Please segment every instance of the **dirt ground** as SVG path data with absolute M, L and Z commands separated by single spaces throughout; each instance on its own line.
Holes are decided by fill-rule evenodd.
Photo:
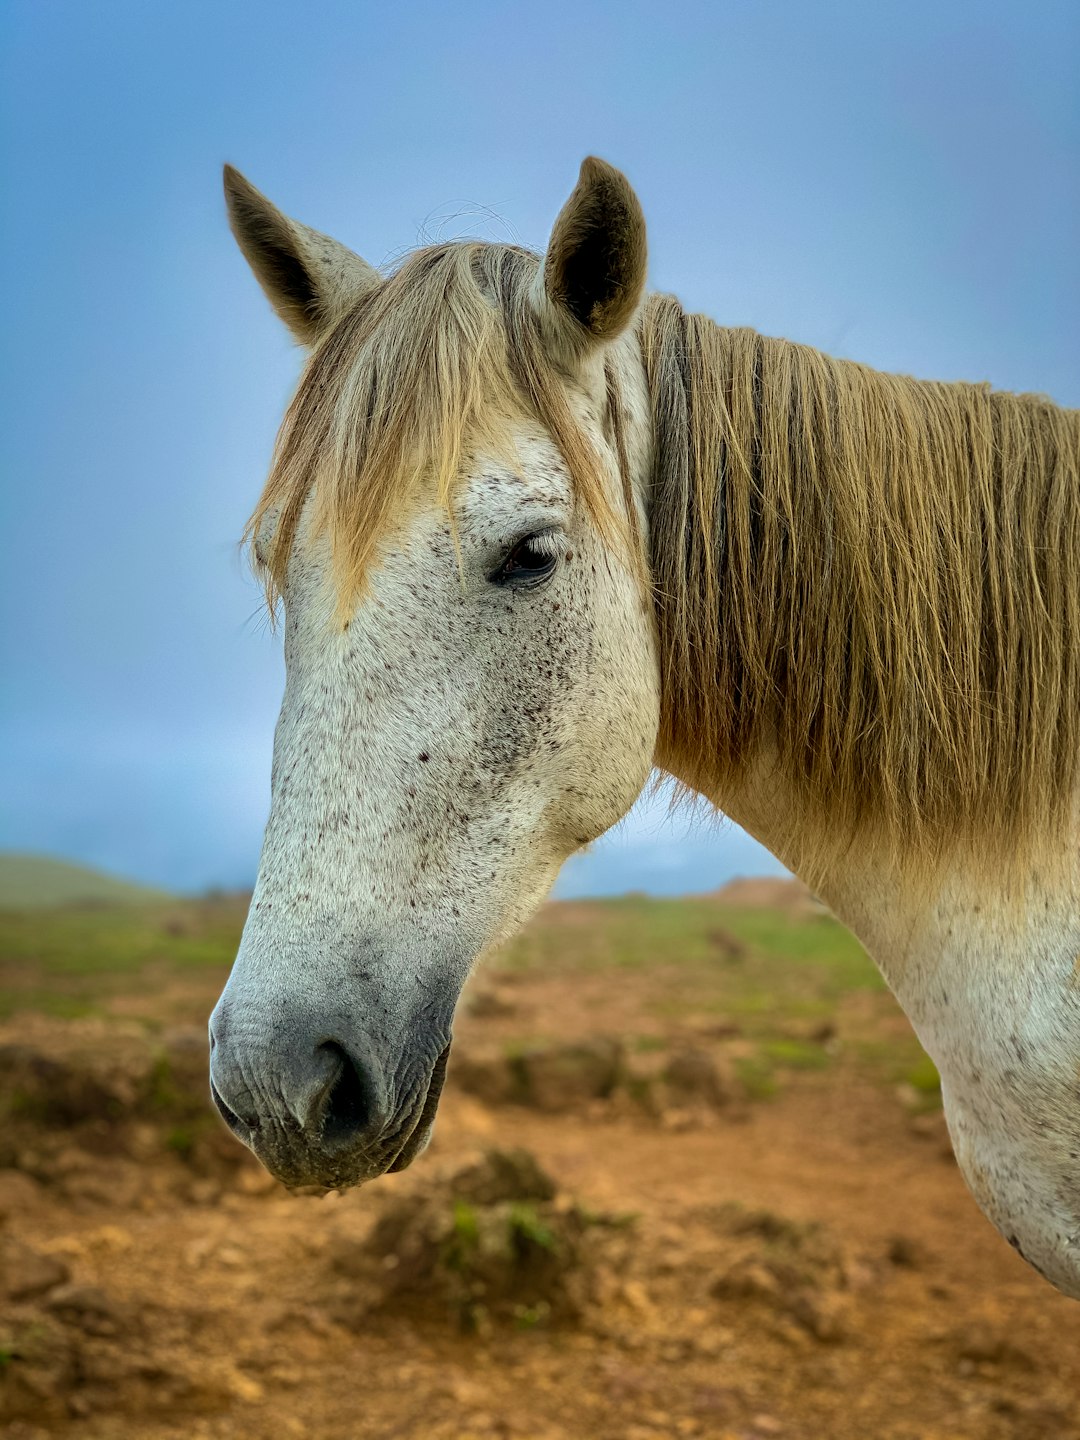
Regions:
M 9 1101 L 0 1136 L 0 1434 L 8 1440 L 77 1435 L 92 1440 L 307 1436 L 338 1440 L 664 1440 L 687 1436 L 758 1440 L 1080 1440 L 1080 1310 L 1032 1274 L 978 1213 L 953 1163 L 932 1089 L 898 1079 L 880 1057 L 913 1044 L 890 997 L 867 982 L 819 1005 L 783 995 L 763 1030 L 743 984 L 718 1010 L 695 998 L 711 973 L 692 962 L 698 941 L 664 910 L 654 963 L 614 965 L 595 933 L 627 922 L 624 912 L 553 906 L 523 949 L 489 971 L 466 996 L 434 1145 L 410 1171 L 340 1197 L 293 1197 L 273 1183 L 205 1111 L 203 1022 L 224 975 L 215 965 L 181 971 L 158 959 L 88 1012 L 70 1017 L 17 1008 L 0 1027 L 0 1078 Z M 785 944 L 718 911 L 693 921 L 714 951 L 710 964 L 747 974 Z

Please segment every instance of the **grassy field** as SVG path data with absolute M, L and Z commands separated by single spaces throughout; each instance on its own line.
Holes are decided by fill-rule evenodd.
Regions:
M 46 908 L 0 909 L 0 1016 L 9 1016 L 23 1010 L 69 1017 L 106 1013 L 117 996 L 153 996 L 186 972 L 217 968 L 224 975 L 234 956 L 243 922 L 246 902 L 239 900 L 184 902 L 167 899 L 138 904 L 72 903 Z
M 486 963 L 478 982 L 564 976 L 594 986 L 593 1010 L 615 1007 L 613 1022 L 632 1051 L 662 1048 L 671 1032 L 692 1024 L 730 1029 L 739 1039 L 733 1061 L 748 1090 L 764 1099 L 794 1070 L 815 1071 L 842 1063 L 892 1083 L 907 1083 L 931 1105 L 937 1094 L 937 1075 L 908 1030 L 896 1024 L 895 1008 L 877 970 L 853 936 L 827 913 L 804 915 L 718 904 L 713 898 L 659 899 L 631 896 L 616 899 L 552 904 L 516 939 Z M 0 910 L 0 1019 L 26 1011 L 61 1017 L 125 1015 L 154 1030 L 178 1017 L 193 1024 L 226 976 L 239 942 L 247 901 L 241 896 L 209 900 Z M 514 1047 L 558 1038 L 565 1020 L 539 1008 L 525 1037 L 515 1033 Z M 618 1002 L 628 1009 L 625 1024 L 619 1025 Z

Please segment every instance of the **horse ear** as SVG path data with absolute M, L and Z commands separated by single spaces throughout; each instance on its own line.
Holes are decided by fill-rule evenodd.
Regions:
M 632 321 L 645 287 L 647 263 L 646 227 L 641 205 L 623 173 L 596 157 L 587 157 L 582 164 L 578 183 L 556 220 L 542 266 L 542 304 L 562 322 L 558 328 L 581 349 L 590 342 L 615 339 Z
M 381 282 L 376 270 L 340 243 L 285 216 L 235 168 L 226 164 L 223 175 L 225 195 L 231 229 L 254 274 L 280 317 L 303 345 L 313 345 L 366 292 Z

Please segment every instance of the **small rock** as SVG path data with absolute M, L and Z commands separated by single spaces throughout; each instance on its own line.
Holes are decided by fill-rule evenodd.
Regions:
M 116 1335 L 122 1327 L 122 1316 L 115 1302 L 96 1286 L 68 1284 L 53 1290 L 49 1297 L 48 1309 L 60 1319 L 93 1336 L 104 1337 Z
M 261 1166 L 255 1167 L 248 1167 L 239 1172 L 234 1182 L 237 1189 L 245 1194 L 254 1196 L 278 1193 L 280 1188 L 279 1183 L 271 1174 Z
M 458 1375 L 450 1378 L 445 1384 L 444 1391 L 447 1397 L 462 1405 L 473 1406 L 481 1404 L 489 1396 L 489 1391 L 482 1383 L 470 1379 L 464 1376 Z
M 696 1128 L 696 1115 L 690 1108 L 669 1106 L 661 1109 L 658 1116 L 659 1123 L 663 1129 L 676 1133 L 687 1131 Z
M 518 1095 L 519 1082 L 510 1058 L 500 1051 L 485 1051 L 474 1048 L 455 1047 L 449 1064 L 448 1087 L 462 1091 L 490 1105 L 510 1104 Z
M 889 1261 L 898 1268 L 919 1269 L 925 1265 L 927 1258 L 925 1247 L 918 1241 L 904 1235 L 895 1235 L 889 1240 L 886 1253 Z
M 848 1337 L 850 1326 L 851 1302 L 846 1296 L 833 1292 L 823 1292 L 806 1290 L 791 1296 L 789 1305 L 790 1313 L 817 1339 L 826 1343 L 836 1343 Z
M 633 1310 L 642 1315 L 651 1313 L 655 1308 L 652 1303 L 645 1288 L 640 1281 L 628 1280 L 621 1287 L 622 1297 Z
M 65 1264 L 54 1256 L 42 1254 L 10 1235 L 0 1237 L 0 1292 L 13 1301 L 27 1300 L 47 1293 L 68 1280 L 70 1272 Z
M 256 1403 L 264 1397 L 265 1391 L 263 1386 L 253 1378 L 238 1370 L 233 1370 L 228 1378 L 228 1387 L 232 1395 L 241 1401 L 247 1403 Z
M 454 1198 L 481 1205 L 492 1205 L 503 1201 L 536 1200 L 546 1201 L 554 1199 L 556 1192 L 554 1183 L 530 1152 L 520 1148 L 506 1151 L 494 1149 L 487 1151 L 480 1159 L 457 1170 L 450 1179 L 448 1187 Z
M 551 1113 L 562 1113 L 577 1108 L 585 1101 L 608 1098 L 619 1082 L 624 1062 L 623 1047 L 615 1040 L 604 1036 L 571 1044 L 538 1046 L 527 1050 L 517 1058 L 515 1068 L 520 1078 L 522 1102 Z
M 94 1248 L 99 1249 L 107 1253 L 121 1253 L 130 1249 L 133 1243 L 133 1238 L 131 1232 L 123 1227 L 113 1224 L 105 1224 L 93 1231 L 89 1238 Z
M 220 1198 L 222 1194 L 222 1186 L 215 1180 L 207 1178 L 193 1180 L 187 1187 L 187 1197 L 192 1204 L 202 1206 L 215 1204 Z M 247 1172 L 243 1172 L 242 1176 L 238 1180 L 246 1178 Z
M 780 1283 L 774 1271 L 759 1261 L 749 1258 L 736 1263 L 712 1284 L 711 1293 L 718 1298 L 726 1299 L 775 1298 L 780 1294 Z
M 760 1434 L 769 1435 L 781 1434 L 784 1429 L 783 1422 L 773 1416 L 766 1414 L 760 1414 L 752 1417 L 752 1425 Z
M 488 987 L 483 988 L 477 987 L 468 990 L 464 996 L 465 1008 L 468 1014 L 477 1018 L 500 1018 L 515 1015 L 520 1008 L 517 1002 L 509 998 L 496 988 Z
M 672 1054 L 664 1069 L 663 1079 L 669 1091 L 682 1102 L 699 1102 L 719 1109 L 730 1100 L 730 1093 L 722 1078 L 715 1059 L 707 1050 L 688 1048 Z
M 988 1323 L 977 1321 L 956 1332 L 953 1338 L 953 1347 L 960 1360 L 979 1364 L 988 1363 L 1011 1366 L 1018 1369 L 1029 1370 L 1035 1368 L 1031 1355 L 1016 1346 L 1000 1331 Z

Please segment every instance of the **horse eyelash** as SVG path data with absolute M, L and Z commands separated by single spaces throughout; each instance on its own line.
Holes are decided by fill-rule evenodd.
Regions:
M 529 533 L 516 540 L 510 548 L 508 554 L 521 545 L 527 543 L 533 546 L 536 550 L 553 558 L 557 558 L 565 553 L 566 543 L 566 538 L 559 530 L 548 530 L 534 533 Z

